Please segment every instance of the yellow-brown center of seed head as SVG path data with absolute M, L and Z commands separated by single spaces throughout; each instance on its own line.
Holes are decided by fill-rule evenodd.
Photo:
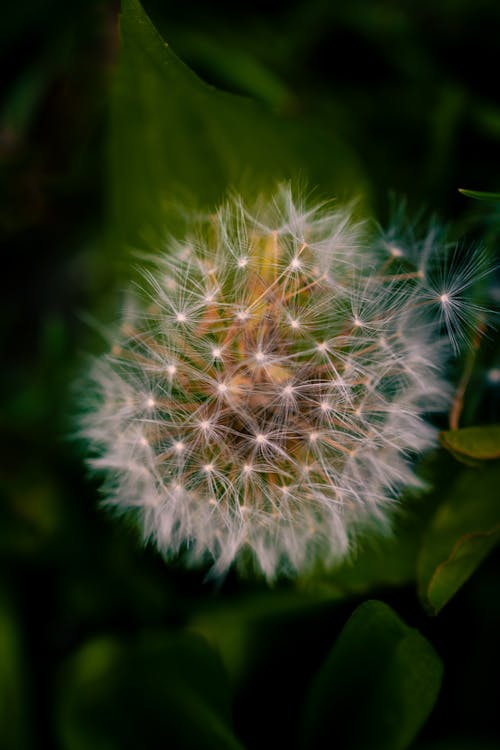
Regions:
M 333 480 L 359 436 L 352 402 L 352 420 L 340 419 L 334 405 L 350 401 L 340 383 L 346 357 L 335 356 L 327 343 L 338 330 L 333 330 L 327 313 L 332 303 L 332 289 L 307 245 L 288 238 L 284 242 L 276 232 L 249 235 L 245 255 L 228 259 L 215 251 L 209 256 L 192 254 L 187 261 L 172 261 L 172 280 L 168 279 L 168 301 L 161 306 L 167 307 L 169 323 L 160 330 L 130 331 L 129 356 L 144 365 L 148 360 L 157 377 L 157 393 L 154 397 L 154 418 L 143 421 L 145 437 L 154 452 L 155 466 L 164 484 L 239 511 L 246 506 L 279 515 L 293 501 L 309 497 L 313 524 L 315 500 L 319 495 L 335 498 L 338 490 Z

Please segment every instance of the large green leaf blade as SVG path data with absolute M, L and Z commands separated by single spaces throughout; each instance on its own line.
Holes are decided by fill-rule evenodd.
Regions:
M 425 534 L 418 562 L 418 577 L 420 596 L 424 605 L 432 614 L 437 614 L 467 580 L 493 548 L 500 540 L 500 504 L 498 500 L 498 489 L 500 482 L 500 465 L 496 463 L 481 468 L 464 470 L 454 484 L 448 498 L 440 505 Z
M 68 661 L 61 676 L 56 704 L 58 729 L 62 747 L 66 750 L 123 750 L 144 747 L 174 747 L 180 750 L 241 750 L 241 746 L 231 730 L 228 685 L 219 660 L 203 639 L 189 635 L 172 636 L 159 633 L 148 633 L 145 637 L 127 642 L 109 638 L 101 638 L 88 643 Z
M 120 237 L 133 244 L 141 241 L 142 233 L 151 229 L 161 230 L 170 217 L 172 204 L 215 205 L 229 188 L 253 193 L 273 187 L 278 180 L 299 180 L 328 193 L 330 197 L 351 198 L 366 191 L 355 158 L 331 130 L 282 119 L 252 100 L 218 91 L 204 83 L 178 59 L 157 31 L 137 0 L 123 0 L 120 26 L 122 47 L 114 82 L 111 113 L 110 143 L 111 203 L 112 218 Z
M 312 685 L 305 708 L 302 746 L 310 750 L 314 748 L 337 747 L 347 750 L 402 750 L 409 746 L 431 711 L 439 691 L 442 673 L 441 662 L 433 648 L 422 635 L 405 624 L 387 605 L 377 601 L 369 601 L 358 607 L 347 623 Z

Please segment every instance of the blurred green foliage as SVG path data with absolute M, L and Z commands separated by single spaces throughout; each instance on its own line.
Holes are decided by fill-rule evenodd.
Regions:
M 438 694 L 442 675 L 442 666 L 439 658 L 428 642 L 415 630 L 404 624 L 387 605 L 374 601 L 368 601 L 358 607 L 345 626 L 314 680 L 306 700 L 304 728 L 302 738 L 302 748 L 323 748 L 329 742 L 345 749 L 402 750 L 408 747 L 432 708 Z
M 57 0 L 23 1 L 3 8 L 0 35 L 3 78 L 0 91 L 0 228 L 4 262 L 2 333 L 4 344 L 1 426 L 3 435 L 0 526 L 0 747 L 12 750 L 48 747 L 72 750 L 147 747 L 155 741 L 173 747 L 331 747 L 490 750 L 500 742 L 496 702 L 496 675 L 500 667 L 497 551 L 478 569 L 498 535 L 498 462 L 465 469 L 443 450 L 421 467 L 434 489 L 424 497 L 408 498 L 392 539 L 366 540 L 353 564 L 270 589 L 258 581 L 241 581 L 230 575 L 218 588 L 178 564 L 165 565 L 152 550 L 140 548 L 135 530 L 99 511 L 97 482 L 86 475 L 79 445 L 71 440 L 77 408 L 73 384 L 85 367 L 85 353 L 103 348 L 96 321 L 112 319 L 122 278 L 130 276 L 128 248 L 162 231 L 176 202 L 214 203 L 230 185 L 259 190 L 277 177 L 293 177 L 317 195 L 361 196 L 382 221 L 388 218 L 390 190 L 407 197 L 410 212 L 423 206 L 454 222 L 455 232 L 486 243 L 491 255 L 498 253 L 500 210 L 498 202 L 473 201 L 456 191 L 461 184 L 493 192 L 499 189 L 500 97 L 485 71 L 495 69 L 500 7 L 491 0 L 406 3 L 359 0 L 344 4 L 307 0 L 279 3 L 144 3 L 156 30 L 137 2 L 127 1 L 121 31 L 123 53 L 117 71 L 118 4 L 112 0 L 92 0 L 76 5 Z M 500 383 L 487 375 L 500 367 L 498 347 L 492 332 L 481 346 L 464 400 L 463 422 L 467 427 L 500 421 Z M 443 685 L 434 710 L 417 740 L 413 740 L 438 695 L 440 659 L 444 667 Z M 356 605 L 375 595 L 393 608 L 378 602 Z

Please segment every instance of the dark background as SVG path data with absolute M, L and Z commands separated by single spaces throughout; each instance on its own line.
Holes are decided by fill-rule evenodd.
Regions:
M 255 657 L 235 683 L 234 711 L 236 734 L 252 748 L 293 746 L 293 716 L 309 680 L 360 597 L 340 604 L 269 606 L 264 585 L 229 577 L 220 590 L 203 582 L 203 572 L 184 572 L 180 565 L 166 565 L 150 550 L 139 547 L 134 530 L 109 518 L 98 508 L 98 482 L 87 476 L 79 448 L 68 437 L 74 427 L 74 382 L 95 342 L 84 316 L 103 308 L 111 272 L 101 261 L 102 238 L 108 215 L 107 178 L 108 89 L 118 48 L 116 2 L 67 3 L 60 0 L 7 3 L 0 26 L 1 81 L 0 100 L 0 232 L 2 247 L 2 418 L 0 543 L 0 748 L 93 747 L 62 740 L 60 699 L 65 660 L 96 635 L 126 636 L 152 629 L 178 630 L 202 615 L 210 617 L 233 602 L 238 632 L 238 612 L 262 595 L 266 604 L 252 614 L 249 637 Z M 391 191 L 407 198 L 410 212 L 425 208 L 454 225 L 454 232 L 495 245 L 500 220 L 498 207 L 465 199 L 456 189 L 500 190 L 500 94 L 497 84 L 500 5 L 492 0 L 329 3 L 321 0 L 275 3 L 166 3 L 150 0 L 144 4 L 176 53 L 202 77 L 221 89 L 254 97 L 281 115 L 331 125 L 356 153 L 370 187 L 370 202 L 381 221 L 388 217 Z M 414 586 L 373 591 L 428 637 L 445 661 L 445 679 L 441 695 L 421 741 L 470 739 L 473 748 L 500 746 L 496 691 L 500 668 L 498 575 L 498 553 L 492 556 L 438 617 L 429 619 L 418 603 Z M 477 395 L 471 419 L 498 420 L 499 390 L 481 379 L 487 366 L 498 365 L 498 352 L 488 343 L 474 387 Z M 293 595 L 293 585 L 282 583 L 275 596 Z

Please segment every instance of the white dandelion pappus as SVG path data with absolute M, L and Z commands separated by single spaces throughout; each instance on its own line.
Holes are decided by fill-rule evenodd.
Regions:
M 152 268 L 143 274 L 145 290 L 135 293 L 121 329 L 113 335 L 111 351 L 96 362 L 92 375 L 97 402 L 85 415 L 83 429 L 97 456 L 90 463 L 107 474 L 108 504 L 121 512 L 133 509 L 139 516 L 145 538 L 153 540 L 165 556 L 184 551 L 192 562 L 212 561 L 214 575 L 221 575 L 248 550 L 268 580 L 305 570 L 321 559 L 326 565 L 346 557 L 362 531 L 388 532 L 397 498 L 405 487 L 421 487 L 412 465 L 416 455 L 435 444 L 435 429 L 424 420 L 425 413 L 446 408 L 451 390 L 442 373 L 451 347 L 462 340 L 463 307 L 457 307 L 475 278 L 470 257 L 462 271 L 454 258 L 450 277 L 440 260 L 441 248 L 433 235 L 409 259 L 402 245 L 370 237 L 365 224 L 353 220 L 351 209 L 304 205 L 282 186 L 271 199 L 251 209 L 235 196 L 205 220 L 197 218 L 191 236 L 170 243 L 170 251 L 152 259 Z

